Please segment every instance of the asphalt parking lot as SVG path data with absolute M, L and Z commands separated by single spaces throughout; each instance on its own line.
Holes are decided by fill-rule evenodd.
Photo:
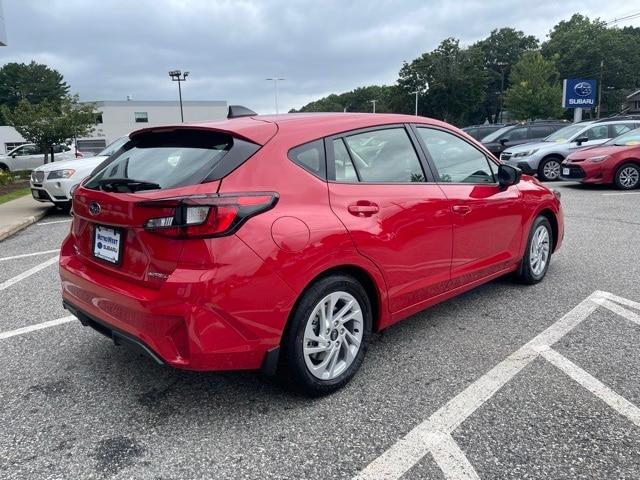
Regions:
M 115 345 L 70 317 L 61 305 L 55 252 L 69 228 L 68 217 L 54 213 L 0 245 L 0 479 L 106 478 L 121 479 L 251 478 L 324 479 L 328 478 L 477 479 L 640 479 L 640 256 L 640 191 L 627 192 L 559 183 L 553 186 L 561 191 L 566 217 L 566 235 L 563 249 L 553 258 L 546 280 L 531 288 L 500 279 L 419 314 L 375 336 L 360 374 L 343 391 L 315 401 L 288 392 L 272 381 L 254 373 L 204 374 L 178 371 L 159 366 L 137 352 Z

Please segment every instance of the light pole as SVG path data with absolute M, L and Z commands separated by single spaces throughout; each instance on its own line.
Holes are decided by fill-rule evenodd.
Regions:
M 376 111 L 376 104 L 377 100 L 375 98 L 374 100 L 370 100 L 370 104 L 371 102 L 373 106 L 373 112 L 375 115 Z
M 277 115 L 279 114 L 278 103 L 278 82 L 286 80 L 285 78 L 280 78 L 275 76 L 270 78 L 266 78 L 267 81 L 273 81 L 274 87 L 275 106 L 276 114 Z
M 179 96 L 180 109 L 181 117 L 181 122 L 184 123 L 183 106 L 182 102 L 181 87 L 181 82 L 186 81 L 186 77 L 189 75 L 189 71 L 182 72 L 179 70 L 168 71 L 172 81 L 178 82 Z
M 416 92 L 410 92 L 411 95 L 415 95 L 415 116 L 419 115 L 418 114 L 418 104 L 419 90 L 414 91 Z

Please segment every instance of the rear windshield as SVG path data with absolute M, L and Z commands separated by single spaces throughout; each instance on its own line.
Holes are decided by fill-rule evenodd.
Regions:
M 232 137 L 223 133 L 180 130 L 170 132 L 152 132 L 138 135 L 123 145 L 121 150 L 107 160 L 94 171 L 91 178 L 84 184 L 85 188 L 121 192 L 166 189 L 196 184 L 204 181 L 230 150 L 234 142 Z

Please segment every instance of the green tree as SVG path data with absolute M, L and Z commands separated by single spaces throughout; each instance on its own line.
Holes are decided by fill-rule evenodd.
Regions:
M 17 106 L 20 101 L 25 100 L 32 104 L 38 104 L 46 100 L 56 103 L 61 101 L 69 92 L 69 87 L 63 79 L 61 74 L 45 65 L 32 62 L 28 64 L 22 63 L 8 63 L 0 68 L 0 105 L 13 109 Z
M 410 63 L 404 63 L 399 73 L 398 92 L 402 97 L 398 99 L 404 113 L 413 113 L 411 92 L 419 91 L 422 98 L 419 107 L 419 114 L 432 116 L 460 125 L 478 120 L 481 116 L 480 108 L 486 89 L 486 73 L 483 62 L 483 52 L 477 47 L 461 48 L 457 39 L 447 38 L 432 52 L 425 53 Z
M 553 61 L 545 59 L 540 52 L 527 52 L 522 57 L 513 67 L 510 78 L 511 85 L 505 95 L 505 106 L 515 117 L 521 120 L 529 120 L 539 118 L 559 118 L 563 112 L 561 105 L 562 90 L 559 79 L 557 70 Z
M 622 28 L 608 27 L 606 23 L 598 19 L 592 20 L 580 14 L 574 14 L 569 20 L 560 22 L 550 31 L 548 40 L 542 44 L 542 54 L 549 59 L 557 58 L 556 64 L 561 78 L 591 78 L 599 80 L 602 72 L 602 81 L 603 103 L 616 110 L 615 101 L 622 97 L 622 91 L 640 88 L 640 29 L 631 27 Z
M 478 42 L 474 45 L 482 51 L 485 66 L 487 73 L 487 82 L 486 93 L 482 108 L 484 117 L 492 123 L 498 122 L 503 105 L 503 100 L 502 96 L 509 86 L 509 77 L 513 65 L 517 63 L 523 53 L 538 50 L 538 41 L 535 36 L 527 35 L 521 31 L 508 27 L 493 30 L 488 37 Z
M 28 141 L 40 146 L 44 152 L 51 152 L 53 162 L 53 145 L 64 143 L 72 138 L 87 135 L 94 128 L 97 111 L 94 105 L 90 103 L 80 104 L 77 96 L 67 96 L 56 102 L 46 99 L 37 104 L 32 104 L 25 100 L 20 101 L 16 107 L 12 110 L 5 106 L 2 107 L 2 112 L 12 126 Z M 45 163 L 47 163 L 48 153 L 45 153 Z
M 391 102 L 394 92 L 394 87 L 372 85 L 374 86 L 359 87 L 351 91 L 340 94 L 332 94 L 305 105 L 298 110 L 292 109 L 290 113 L 301 112 L 372 112 L 372 100 L 376 100 L 376 112 L 381 113 L 387 113 L 392 111 Z

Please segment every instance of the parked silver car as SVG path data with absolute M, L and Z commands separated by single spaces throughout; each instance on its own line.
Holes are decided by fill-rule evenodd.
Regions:
M 509 148 L 501 153 L 500 160 L 507 164 L 521 168 L 523 172 L 532 175 L 537 174 L 538 178 L 546 181 L 559 179 L 562 161 L 571 153 L 578 150 L 601 144 L 630 130 L 640 127 L 640 119 L 610 119 L 582 122 L 565 127 L 553 133 L 540 142 L 529 143 Z

